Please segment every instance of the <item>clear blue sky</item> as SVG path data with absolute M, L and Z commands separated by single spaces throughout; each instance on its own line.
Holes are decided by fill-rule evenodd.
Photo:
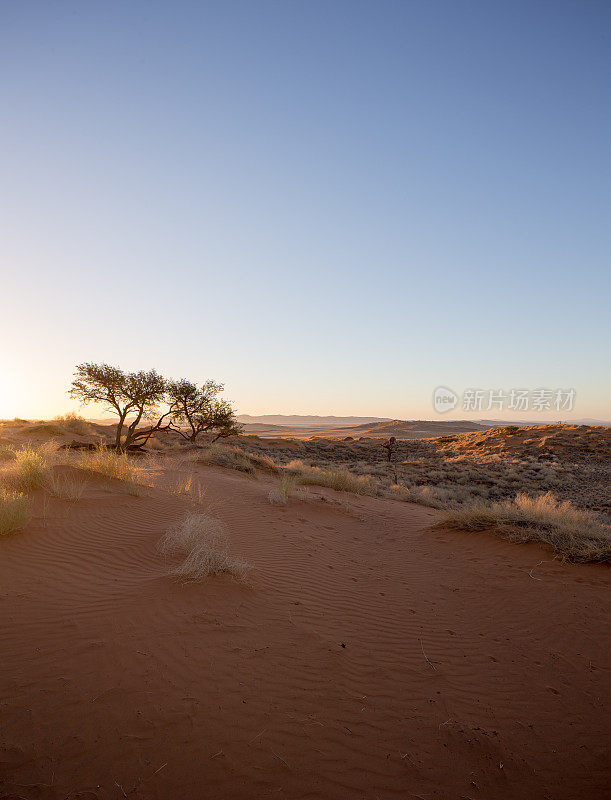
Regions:
M 1 288 L 0 416 L 51 416 L 73 406 L 64 395 L 76 362 L 101 360 L 131 369 L 156 367 L 166 375 L 220 379 L 242 413 L 333 413 L 434 419 L 430 395 L 439 384 L 453 388 L 575 388 L 575 416 L 610 418 L 609 258 L 611 250 L 611 4 L 607 2 L 315 1 L 181 2 L 15 2 L 0 4 L 1 172 L 0 242 Z

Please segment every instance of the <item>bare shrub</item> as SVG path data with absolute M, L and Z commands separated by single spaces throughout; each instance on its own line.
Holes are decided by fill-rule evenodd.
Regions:
M 159 545 L 161 552 L 168 554 L 180 553 L 186 556 L 180 564 L 171 570 L 170 574 L 186 582 L 194 582 L 211 575 L 226 573 L 243 582 L 251 566 L 246 562 L 229 555 L 229 543 L 225 524 L 220 520 L 205 513 L 190 513 L 180 522 L 168 530 Z
M 533 498 L 521 492 L 514 499 L 491 503 L 481 502 L 449 512 L 445 518 L 432 527 L 451 527 L 472 531 L 491 530 L 510 540 L 522 542 L 536 541 L 546 544 L 567 560 L 579 562 L 611 561 L 611 527 L 600 522 L 594 513 L 575 508 L 569 501 L 559 501 L 550 492 Z
M 31 518 L 30 505 L 28 499 L 21 493 L 0 488 L 0 535 L 7 535 L 23 528 L 28 523 Z

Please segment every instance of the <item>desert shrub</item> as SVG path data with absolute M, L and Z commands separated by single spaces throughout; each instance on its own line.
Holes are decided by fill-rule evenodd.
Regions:
M 84 418 L 74 412 L 69 412 L 63 415 L 59 415 L 55 417 L 55 421 L 72 432 L 78 435 L 85 435 L 91 432 L 91 428 Z
M 244 580 L 250 567 L 247 562 L 232 557 L 229 552 L 229 543 L 225 524 L 220 520 L 205 513 L 190 513 L 176 525 L 168 530 L 159 545 L 161 552 L 168 554 L 181 554 L 185 556 L 184 560 L 171 570 L 171 574 L 184 582 L 193 582 L 208 576 L 226 573 L 239 580 Z
M 126 483 L 129 492 L 133 494 L 139 494 L 139 487 L 151 484 L 151 470 L 145 466 L 135 463 L 126 452 L 118 452 L 105 446 L 101 443 L 94 451 L 82 451 L 80 464 L 82 468 L 105 477 Z
M 30 507 L 28 499 L 21 493 L 8 490 L 0 487 L 0 535 L 6 535 L 22 529 L 29 521 L 31 517 Z
M 490 529 L 511 540 L 523 542 L 537 541 L 548 545 L 565 559 L 578 562 L 611 561 L 611 527 L 600 522 L 593 512 L 577 509 L 568 501 L 558 501 L 550 492 L 533 498 L 521 492 L 514 499 L 491 503 L 481 502 L 452 511 L 433 527 L 445 527 L 450 526 L 463 530 L 480 531 Z

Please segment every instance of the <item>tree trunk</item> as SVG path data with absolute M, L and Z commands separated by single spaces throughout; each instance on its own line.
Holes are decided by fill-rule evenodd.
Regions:
M 120 449 L 122 432 L 125 418 L 126 414 L 120 415 L 119 420 L 117 424 L 117 428 L 115 442 L 115 447 L 118 451 L 119 447 Z

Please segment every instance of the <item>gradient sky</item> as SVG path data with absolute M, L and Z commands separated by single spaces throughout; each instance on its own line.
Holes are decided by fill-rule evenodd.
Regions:
M 436 418 L 430 399 L 434 388 L 575 388 L 575 416 L 610 419 L 609 320 L 611 229 L 611 5 L 607 2 L 383 1 L 78 2 L 10 0 L 0 4 L 0 271 L 0 417 L 47 417 L 77 407 L 65 395 L 76 362 L 104 361 L 131 369 L 155 367 L 168 376 L 221 380 L 241 413 L 365 414 L 404 418 Z

